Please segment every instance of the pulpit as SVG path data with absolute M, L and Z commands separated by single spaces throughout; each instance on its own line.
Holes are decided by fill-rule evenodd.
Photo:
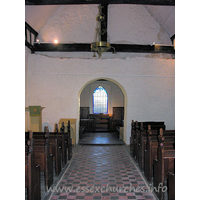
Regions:
M 25 131 L 29 131 L 30 130 L 34 132 L 42 132 L 42 110 L 46 107 L 36 106 L 28 106 L 30 107 L 25 107 Z

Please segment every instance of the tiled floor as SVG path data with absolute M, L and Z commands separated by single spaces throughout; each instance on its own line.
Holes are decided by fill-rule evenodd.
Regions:
M 50 198 L 51 200 L 68 199 L 81 199 L 90 200 L 94 199 L 105 200 L 126 200 L 131 199 L 146 200 L 150 200 L 155 199 L 154 195 L 149 191 L 147 186 L 140 173 L 126 150 L 124 145 L 106 145 L 102 146 L 98 145 L 79 145 L 77 151 L 73 153 L 73 157 L 69 166 L 58 183 L 54 190 Z

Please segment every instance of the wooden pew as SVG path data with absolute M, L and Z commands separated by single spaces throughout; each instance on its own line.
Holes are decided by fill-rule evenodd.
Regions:
M 50 150 L 50 154 L 53 154 L 53 158 L 55 162 L 55 173 L 57 176 L 61 172 L 62 166 L 61 167 L 61 162 L 63 163 L 63 167 L 67 164 L 67 160 L 71 158 L 72 154 L 72 142 L 70 136 L 70 128 L 69 130 L 70 125 L 70 121 L 68 121 L 68 123 L 67 134 L 65 131 L 64 123 L 62 123 L 62 126 L 60 130 L 63 132 L 59 133 L 58 130 L 58 124 L 55 124 L 55 132 L 50 132 L 49 135 Z
M 146 147 L 144 158 L 145 158 L 144 163 L 144 171 L 146 179 L 151 183 L 152 176 L 153 164 L 154 159 L 157 159 L 157 151 L 159 143 L 158 140 L 159 137 L 165 136 L 165 141 L 163 144 L 164 148 L 167 149 L 173 149 L 173 147 L 175 140 L 175 130 L 163 130 L 161 127 L 159 135 L 155 134 L 154 132 L 154 135 L 152 130 L 151 132 L 151 126 L 149 125 L 148 129 L 148 133 Z
M 158 135 L 160 127 L 161 128 L 165 128 L 164 122 L 151 122 L 153 121 L 145 122 L 138 122 L 136 121 L 135 129 L 134 142 L 134 150 L 133 154 L 135 159 L 142 171 L 144 170 L 144 150 L 146 149 L 146 145 L 148 130 L 148 123 L 151 127 L 151 130 L 153 134 Z
M 35 132 L 33 133 L 34 143 L 35 161 L 36 163 L 40 165 L 40 168 L 43 173 L 44 171 L 45 183 L 45 189 L 49 188 L 53 182 L 53 154 L 50 154 L 49 134 L 48 128 L 49 127 L 45 126 L 45 132 Z
M 63 165 L 64 167 L 67 163 L 67 160 L 70 160 L 72 156 L 72 142 L 70 128 L 70 120 L 68 120 L 67 132 L 65 132 L 65 129 L 64 122 L 62 122 L 62 125 L 60 129 L 60 133 L 58 133 L 59 137 L 63 138 L 61 139 L 62 143 L 61 146 L 62 144 L 62 157 Z
M 159 124 L 153 123 L 151 122 L 152 125 L 149 125 L 147 126 L 151 128 L 146 129 L 146 125 L 144 129 L 144 127 L 143 122 L 140 123 L 140 128 L 139 143 L 137 144 L 138 146 L 138 156 L 137 154 L 138 159 L 138 163 L 141 170 L 144 171 L 144 167 L 145 153 L 147 143 L 147 139 L 149 134 L 149 131 L 151 131 L 151 136 L 157 139 L 158 134 L 159 136 L 159 132 L 158 128 L 159 126 L 164 127 L 165 127 L 165 125 L 163 126 L 164 125 L 160 122 L 157 123 Z
M 133 145 L 133 156 L 136 162 L 138 162 L 138 157 L 139 147 L 139 143 L 140 129 L 140 123 L 136 121 L 135 126 L 134 136 Z
M 131 127 L 131 131 L 130 144 L 130 153 L 132 157 L 136 160 L 136 156 L 138 151 L 138 147 L 137 145 L 138 141 L 139 137 L 138 139 L 139 131 L 139 124 L 136 120 L 135 123 L 132 119 Z
M 169 173 L 168 174 L 168 199 L 171 200 L 175 200 L 175 174 Z
M 58 175 L 60 174 L 62 168 L 61 164 L 62 154 L 62 142 L 60 141 L 62 138 L 58 136 L 58 124 L 55 124 L 55 132 L 50 132 L 49 135 L 50 152 L 50 154 L 53 154 L 53 159 L 55 162 L 55 174 Z
M 79 139 L 82 139 L 83 135 L 85 131 L 85 126 L 80 126 L 79 129 Z
M 135 158 L 137 160 L 138 145 L 139 145 L 141 129 L 142 129 L 142 133 L 143 131 L 145 135 L 148 129 L 148 125 L 151 125 L 152 129 L 153 130 L 157 130 L 158 132 L 160 128 L 163 128 L 164 131 L 166 127 L 164 123 L 164 122 L 149 121 L 145 122 L 140 122 L 132 120 L 131 126 L 131 130 L 130 145 L 130 152 L 131 156 Z
M 34 142 L 33 135 L 32 131 L 30 131 L 25 134 L 25 188 L 27 188 L 27 196 L 28 200 L 40 200 L 41 198 L 40 178 L 40 166 L 35 164 L 35 159 L 34 146 Z
M 122 119 L 112 119 L 112 117 L 109 117 L 108 120 L 108 130 L 111 132 L 115 132 L 116 131 L 116 127 L 123 127 L 124 125 L 124 120 Z
M 63 123 L 62 121 L 62 126 L 61 126 L 59 134 L 58 132 L 58 136 L 59 136 L 61 140 L 59 141 L 61 141 L 60 146 L 61 144 L 62 154 L 62 164 L 63 168 L 67 163 L 67 159 L 68 161 L 67 156 L 68 158 L 67 153 L 67 149 L 68 145 L 67 138 L 65 131 L 64 121 Z
M 68 159 L 69 161 L 72 157 L 72 141 L 70 127 L 70 120 L 68 120 L 68 123 L 67 130 L 68 128 L 67 133 L 67 137 L 68 151 Z
M 141 122 L 140 127 L 139 143 L 138 146 L 138 163 L 141 170 L 144 171 L 144 152 L 146 148 L 146 144 L 147 140 L 148 131 L 144 130 L 143 122 Z M 157 131 L 156 132 L 157 134 Z
M 161 127 L 164 131 L 166 128 L 165 123 L 161 121 L 145 121 L 147 122 L 143 122 L 143 126 L 144 130 L 148 130 L 148 126 L 150 125 L 152 130 L 158 130 L 158 132 Z
M 131 125 L 131 131 L 130 144 L 130 154 L 133 158 L 133 153 L 134 149 L 133 151 L 134 145 L 133 147 L 134 137 L 134 127 L 135 123 L 134 120 L 132 120 Z
M 138 138 L 138 143 L 136 144 L 138 147 L 138 151 L 137 155 L 136 155 L 138 159 L 138 163 L 141 170 L 144 171 L 144 152 L 146 148 L 146 144 L 147 140 L 148 130 L 144 129 L 143 122 L 141 122 L 140 125 L 140 132 L 138 137 L 139 139 Z M 158 131 L 154 131 L 156 135 L 157 132 Z
M 154 187 L 158 189 L 157 190 L 156 193 L 160 200 L 163 200 L 164 198 L 164 194 L 162 191 L 162 189 L 159 190 L 159 186 L 164 186 L 164 180 L 168 178 L 168 174 L 170 173 L 174 174 L 175 172 L 175 149 L 165 149 L 164 144 L 163 146 L 164 141 L 164 137 L 162 135 L 159 139 L 159 146 L 157 152 L 157 159 L 154 160 Z
M 116 135 L 119 140 L 120 137 L 120 127 L 118 126 L 114 127 L 116 128 Z
M 70 123 L 68 122 L 67 134 L 64 130 L 61 129 L 62 132 L 58 133 L 58 127 L 56 123 L 56 125 L 55 132 L 53 132 L 49 133 L 48 128 L 49 127 L 45 127 L 45 132 L 36 132 L 32 133 L 34 142 L 34 162 L 39 164 L 38 165 L 37 167 L 41 166 L 40 167 L 41 171 L 44 172 L 45 184 L 45 189 L 49 188 L 53 182 L 53 158 L 55 161 L 55 175 L 59 175 L 60 172 L 62 167 L 61 166 L 61 159 L 63 164 L 63 168 L 67 163 L 67 157 L 71 158 L 72 156 L 72 140 L 70 137 Z M 28 133 L 25 133 L 25 137 L 27 141 L 28 137 Z M 28 178 L 26 176 L 26 184 L 27 182 Z M 26 165 L 26 173 L 28 169 Z M 26 146 L 26 150 L 28 149 Z
M 95 119 L 80 119 L 80 126 L 84 126 L 85 127 L 85 131 L 95 131 Z

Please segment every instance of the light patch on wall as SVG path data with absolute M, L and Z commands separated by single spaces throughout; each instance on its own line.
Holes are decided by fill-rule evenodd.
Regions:
M 54 41 L 54 44 L 57 44 L 58 42 L 58 40 L 56 38 Z

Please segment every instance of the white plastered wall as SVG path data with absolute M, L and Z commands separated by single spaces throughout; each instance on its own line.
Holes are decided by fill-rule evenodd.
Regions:
M 114 56 L 110 53 L 104 53 L 101 59 L 93 58 L 91 52 L 85 54 L 81 52 L 72 53 L 47 52 L 43 53 L 31 54 L 26 50 L 26 106 L 35 105 L 40 105 L 44 107 L 42 116 L 43 126 L 48 125 L 51 132 L 60 118 L 77 118 L 76 138 L 78 143 L 79 110 L 80 104 L 80 95 L 84 87 L 90 83 L 99 79 L 106 79 L 118 85 L 122 91 L 124 95 L 125 118 L 124 129 L 125 136 L 124 140 L 128 145 L 131 132 L 131 120 L 146 121 L 148 120 L 165 121 L 167 129 L 175 129 L 175 108 L 175 91 L 174 87 L 175 83 L 175 60 L 165 54 L 161 56 L 154 54 L 134 54 L 126 53 L 122 54 L 118 53 Z M 109 5 L 109 10 L 108 39 L 114 43 L 150 44 L 155 43 L 170 44 L 171 42 L 168 36 L 143 6 L 127 5 Z M 95 20 L 98 10 L 96 5 L 82 5 L 78 6 L 66 6 L 60 7 L 43 28 L 39 31 L 39 37 L 41 42 L 50 42 L 56 37 L 60 36 L 59 42 L 81 42 L 83 43 L 92 42 L 95 28 Z
M 126 109 L 125 118 L 127 120 L 127 124 L 125 128 L 125 141 L 128 145 L 130 135 L 131 121 L 132 119 L 141 121 L 154 120 L 165 121 L 168 130 L 174 128 L 174 79 L 174 60 L 157 59 L 147 58 L 128 58 L 124 60 L 120 59 L 92 60 L 84 59 L 68 59 L 50 58 L 39 55 L 31 55 L 29 58 L 27 77 L 26 106 L 33 105 L 40 105 L 44 107 L 43 114 L 43 125 L 49 125 L 51 131 L 54 127 L 54 123 L 58 122 L 60 118 L 74 118 L 79 119 L 79 97 L 82 90 L 88 83 L 97 79 L 102 78 L 115 81 L 122 90 L 124 92 L 126 92 L 125 99 L 125 105 Z M 78 137 L 78 128 L 77 130 L 77 139 Z

